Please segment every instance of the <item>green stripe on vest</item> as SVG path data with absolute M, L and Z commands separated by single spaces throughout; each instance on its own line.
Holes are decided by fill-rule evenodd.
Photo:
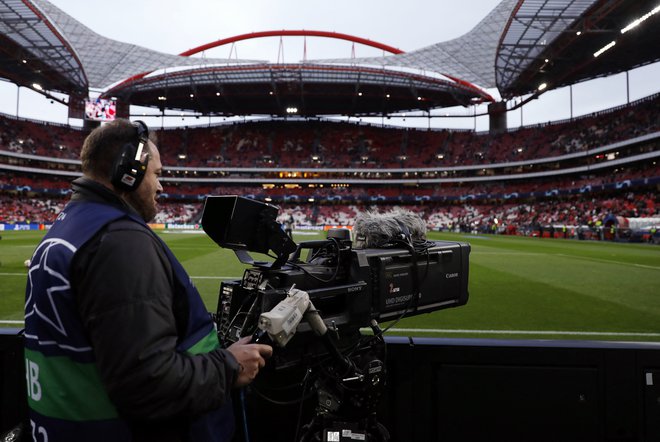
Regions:
M 28 402 L 30 407 L 45 416 L 73 421 L 103 420 L 117 418 L 117 412 L 103 387 L 95 363 L 77 363 L 66 357 L 61 356 L 53 357 L 48 357 L 39 352 L 25 349 L 26 369 L 26 374 L 28 390 Z
M 192 355 L 208 353 L 216 349 L 220 346 L 216 330 L 212 329 L 210 333 L 201 339 L 196 343 L 185 351 L 187 353 Z

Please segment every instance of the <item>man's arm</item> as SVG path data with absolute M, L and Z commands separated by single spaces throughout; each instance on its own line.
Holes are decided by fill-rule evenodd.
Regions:
M 82 319 L 94 349 L 99 371 L 111 399 L 123 416 L 134 419 L 159 419 L 177 415 L 196 415 L 221 406 L 226 400 L 230 389 L 239 373 L 239 364 L 229 351 L 219 350 L 194 356 L 176 352 L 178 334 L 173 306 L 174 275 L 169 262 L 157 241 L 147 232 L 133 226 L 114 228 L 102 234 L 101 240 L 82 252 L 76 269 L 84 273 L 74 277 L 74 286 Z

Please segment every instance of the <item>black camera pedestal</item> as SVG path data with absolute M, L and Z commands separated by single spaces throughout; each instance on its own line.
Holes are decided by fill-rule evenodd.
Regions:
M 319 365 L 320 375 L 313 385 L 317 396 L 316 414 L 310 423 L 303 427 L 300 442 L 332 442 L 357 441 L 390 442 L 389 431 L 376 419 L 376 410 L 386 384 L 385 353 L 385 344 L 378 327 L 374 326 L 375 335 L 371 337 L 363 337 L 360 346 L 347 355 L 342 355 L 338 352 L 328 352 L 333 356 L 327 367 Z

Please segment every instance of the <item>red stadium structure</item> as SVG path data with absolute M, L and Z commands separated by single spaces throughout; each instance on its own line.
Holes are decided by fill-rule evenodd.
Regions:
M 183 52 L 178 55 L 187 56 L 196 54 L 212 48 L 222 46 L 240 41 L 251 39 L 277 36 L 281 37 L 288 36 L 321 37 L 338 39 L 373 47 L 392 54 L 400 54 L 405 53 L 401 50 L 388 45 L 363 38 L 347 34 L 327 31 L 303 30 L 277 30 L 273 31 L 265 31 L 243 34 L 223 39 L 193 48 Z

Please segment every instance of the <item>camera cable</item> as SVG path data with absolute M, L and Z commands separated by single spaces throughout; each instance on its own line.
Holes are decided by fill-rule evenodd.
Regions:
M 308 276 L 318 281 L 323 283 L 327 283 L 331 282 L 335 280 L 338 274 L 341 267 L 341 248 L 339 242 L 336 238 L 329 238 L 332 242 L 337 251 L 337 262 L 334 267 L 333 274 L 327 279 L 322 278 L 315 275 L 310 272 L 305 268 L 295 262 L 291 261 L 287 262 L 287 264 L 299 270 L 300 270 Z M 316 258 L 320 252 L 320 250 L 314 254 L 312 258 Z
M 245 442 L 250 442 L 249 430 L 248 426 L 246 409 L 245 396 L 245 389 L 241 388 L 239 391 L 239 398 L 243 424 L 244 438 Z

